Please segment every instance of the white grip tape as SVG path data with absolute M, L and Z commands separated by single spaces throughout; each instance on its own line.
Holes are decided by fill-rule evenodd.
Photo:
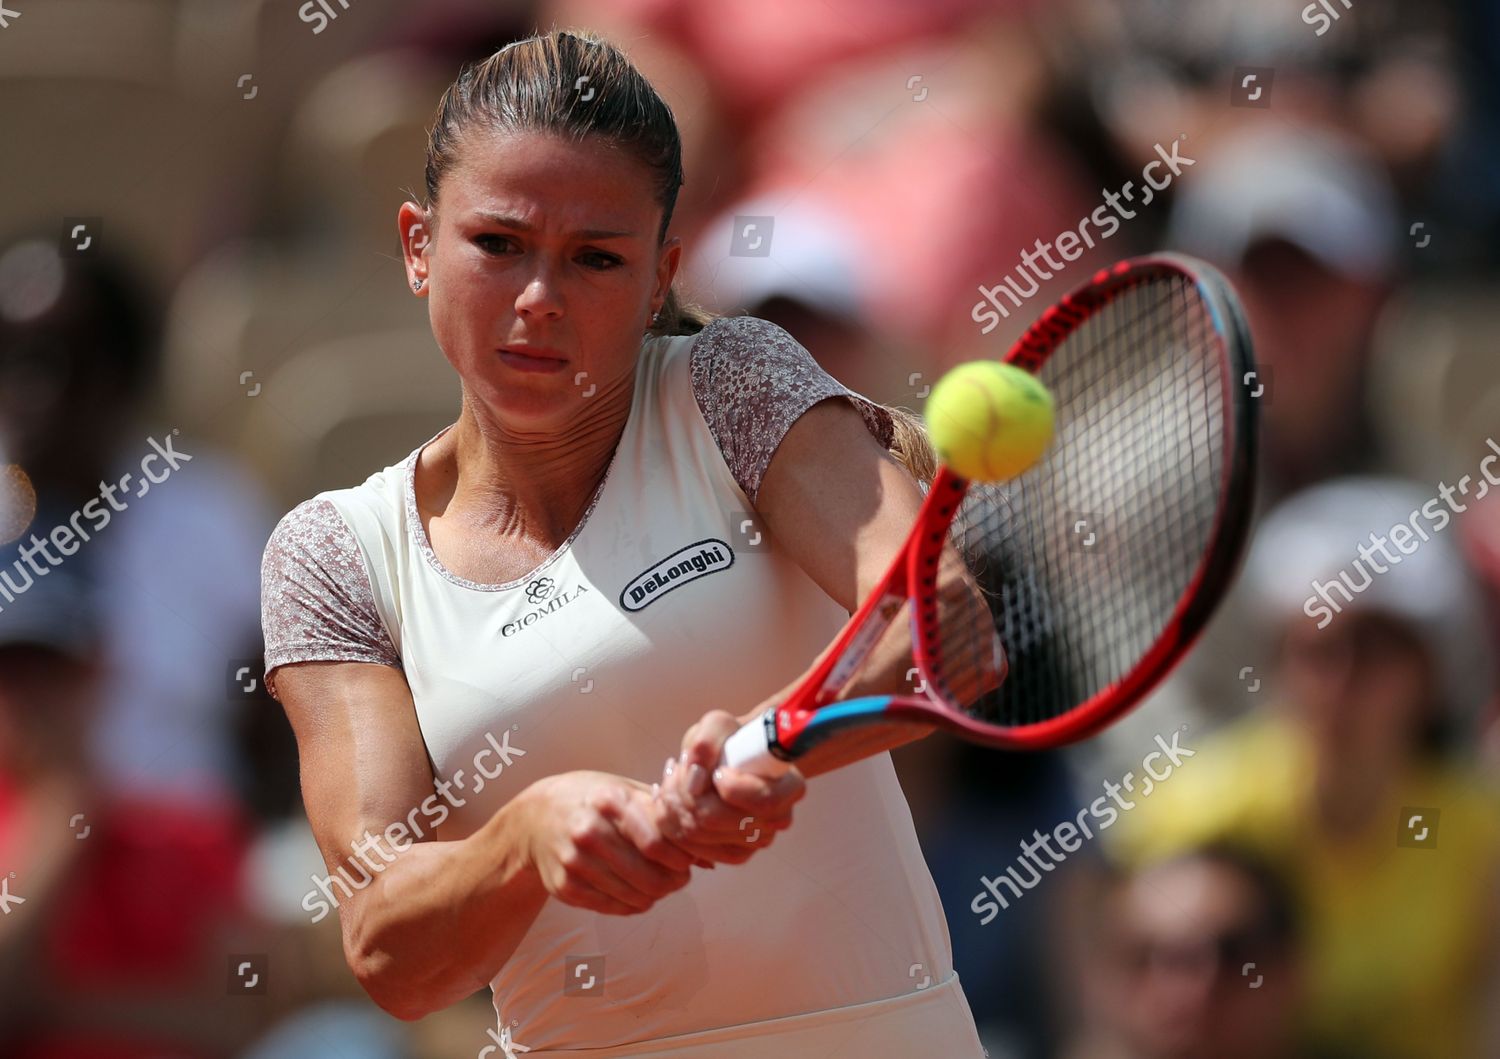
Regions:
M 789 764 L 771 754 L 769 747 L 769 736 L 774 714 L 774 710 L 748 722 L 726 740 L 723 747 L 723 764 L 769 778 L 774 778 L 783 774 L 790 768 Z

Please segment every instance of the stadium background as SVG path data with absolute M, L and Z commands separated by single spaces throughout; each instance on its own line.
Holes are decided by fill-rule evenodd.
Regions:
M 940 735 L 895 755 L 951 928 L 956 963 L 991 1056 L 1494 1055 L 1500 829 L 1491 788 L 1500 771 L 1492 666 L 1500 579 L 1500 505 L 1476 502 L 1318 631 L 1299 612 L 1313 582 L 1351 568 L 1368 533 L 1386 531 L 1481 465 L 1499 432 L 1500 14 L 1487 2 L 1181 0 L 584 0 L 568 3 L 210 0 L 9 0 L 0 15 L 0 429 L 7 547 L 68 520 L 110 468 L 133 467 L 167 436 L 192 458 L 0 615 L 0 870 L 16 903 L 0 919 L 0 1052 L 28 1056 L 436 1057 L 481 1054 L 493 1019 L 486 995 L 411 1025 L 375 1010 L 344 967 L 334 917 L 315 923 L 300 902 L 322 867 L 300 809 L 290 730 L 257 681 L 259 552 L 278 516 L 300 500 L 394 462 L 455 417 L 457 386 L 403 277 L 394 212 L 421 185 L 427 123 L 460 65 L 540 27 L 589 27 L 623 47 L 674 107 L 684 138 L 687 177 L 673 226 L 689 247 L 682 286 L 690 301 L 777 320 L 855 390 L 916 409 L 945 366 L 1002 352 L 1034 314 L 1101 265 L 1154 248 L 1189 251 L 1225 269 L 1244 294 L 1263 370 L 1262 533 L 1241 587 L 1187 668 L 1125 724 L 1084 748 L 1026 757 L 976 751 Z M 1160 789 L 985 924 L 970 904 L 1034 836 L 1070 819 L 1174 730 L 1195 752 Z M 1191 166 L 987 335 L 970 315 L 979 291 L 1014 273 L 1023 251 L 1077 226 L 1175 139 Z M 20 628 L 84 646 L 41 661 L 19 647 Z

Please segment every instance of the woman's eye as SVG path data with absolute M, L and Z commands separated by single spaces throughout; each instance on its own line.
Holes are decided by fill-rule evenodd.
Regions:
M 511 242 L 508 237 L 501 236 L 490 234 L 478 235 L 474 240 L 475 244 L 488 251 L 495 249 L 496 244 L 507 244 Z
M 585 261 L 589 267 L 601 270 L 617 266 L 621 263 L 621 259 L 614 255 L 602 252 L 587 252 L 581 256 L 581 260 Z

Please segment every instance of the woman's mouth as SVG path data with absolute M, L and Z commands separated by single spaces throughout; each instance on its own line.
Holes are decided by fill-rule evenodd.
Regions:
M 532 372 L 560 372 L 566 367 L 567 361 L 559 351 L 541 347 L 505 347 L 498 350 L 498 354 L 503 363 L 519 371 Z

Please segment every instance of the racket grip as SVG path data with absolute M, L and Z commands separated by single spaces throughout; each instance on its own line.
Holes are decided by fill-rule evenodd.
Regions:
M 790 764 L 773 755 L 770 750 L 770 738 L 775 729 L 775 709 L 771 709 L 764 714 L 748 722 L 725 741 L 722 753 L 722 764 L 771 779 L 778 778 L 791 768 Z

